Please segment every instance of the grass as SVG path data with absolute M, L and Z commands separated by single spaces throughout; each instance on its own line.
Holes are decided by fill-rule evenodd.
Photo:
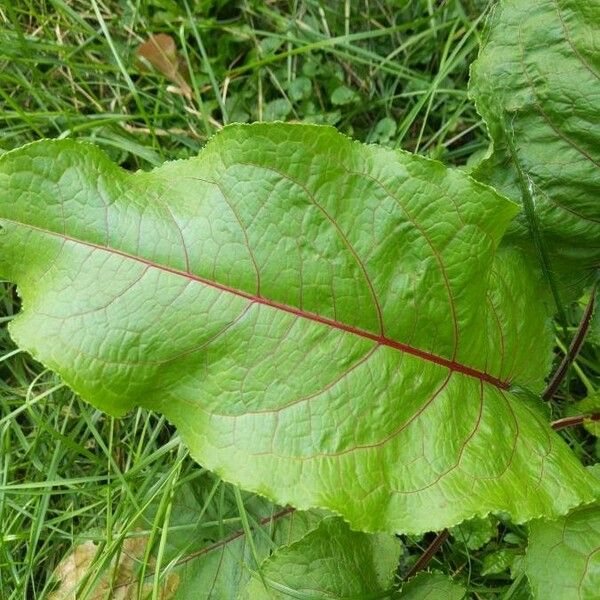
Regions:
M 319 2 L 315 0 L 268 1 L 175 0 L 0 0 L 0 153 L 42 137 L 70 137 L 96 142 L 126 169 L 149 169 L 167 160 L 195 155 L 214 132 L 233 121 L 287 120 L 328 123 L 359 140 L 405 148 L 460 166 L 484 152 L 488 145 L 484 127 L 467 95 L 468 67 L 476 55 L 484 2 L 449 0 Z M 248 531 L 258 518 L 252 507 L 255 500 L 216 480 L 188 457 L 175 431 L 159 416 L 139 409 L 116 421 L 82 402 L 51 373 L 17 350 L 3 327 L 0 338 L 0 599 L 50 598 L 55 566 L 76 545 L 92 539 L 100 545 L 90 570 L 82 580 L 80 597 L 84 598 L 101 570 L 118 553 L 124 538 L 139 534 L 139 518 L 151 507 L 154 515 L 143 531 L 158 549 L 158 561 L 152 581 L 157 599 L 162 568 L 160 557 L 173 527 L 173 497 L 191 485 L 198 500 L 197 514 L 179 527 L 215 541 L 238 529 Z M 501 522 L 494 535 L 481 549 L 469 549 L 465 531 L 458 531 L 442 547 L 430 565 L 461 577 L 473 598 L 525 598 L 528 585 L 521 576 L 513 582 L 497 551 L 508 548 L 516 556 L 524 552 L 526 529 Z M 565 414 L 571 402 L 599 389 L 600 340 L 597 336 L 587 343 L 552 409 L 555 419 Z M 135 55 L 140 43 L 159 33 L 171 35 L 179 51 L 180 74 L 188 74 L 188 92 Z M 562 432 L 585 462 L 592 462 L 599 457 L 598 443 L 579 429 Z M 398 573 L 405 574 L 431 539 L 402 538 L 406 549 Z M 20 306 L 13 287 L 5 283 L 0 300 L 2 324 L 9 322 Z M 571 307 L 569 335 L 573 333 L 584 306 Z M 558 337 L 559 346 L 570 342 Z

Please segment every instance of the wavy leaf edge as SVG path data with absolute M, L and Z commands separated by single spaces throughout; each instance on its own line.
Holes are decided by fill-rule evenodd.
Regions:
M 384 528 L 357 527 L 355 523 L 338 510 L 327 504 L 316 502 L 305 503 L 294 501 L 293 496 L 287 497 L 266 491 L 259 484 L 254 488 L 250 487 L 234 477 L 230 476 L 226 470 L 208 461 L 195 453 L 194 449 L 190 447 L 191 454 L 197 461 L 206 466 L 226 482 L 235 485 L 240 485 L 277 504 L 282 505 L 290 504 L 299 510 L 322 509 L 343 519 L 353 530 L 368 533 L 388 533 L 392 530 Z M 143 171 L 130 172 L 113 163 L 108 157 L 105 152 L 92 143 L 67 140 L 52 139 L 35 141 L 1 155 L 0 164 L 7 158 L 27 148 L 42 144 L 62 144 L 69 143 L 74 149 L 83 145 L 102 155 L 119 172 L 127 177 L 136 177 L 149 172 Z M 67 385 L 96 407 L 115 416 L 122 416 L 132 407 L 124 407 L 122 411 L 116 410 L 107 410 L 107 406 L 100 406 L 86 395 L 76 382 L 61 374 Z M 486 509 L 481 511 L 475 510 L 454 520 L 445 522 L 447 527 L 453 527 L 475 517 L 483 518 L 503 512 L 503 510 Z M 286 123 L 286 127 L 295 127 L 310 128 L 316 131 L 326 129 L 349 141 L 356 147 L 371 146 L 383 150 L 376 144 L 363 144 L 346 136 L 330 126 L 295 124 Z M 466 179 L 477 187 L 491 191 L 498 197 L 514 208 L 516 214 L 520 209 L 519 205 L 499 193 L 492 187 L 475 179 L 467 174 L 461 173 Z M 386 150 L 391 156 L 399 154 L 427 163 L 435 164 L 445 169 L 449 168 L 439 161 L 420 156 L 401 150 Z M 10 331 L 19 345 L 47 368 L 58 371 L 54 366 L 46 364 L 37 354 L 36 349 L 29 344 L 22 342 Z M 227 126 L 228 131 L 237 128 L 250 129 L 254 127 L 264 127 L 263 123 L 235 124 Z M 547 516 L 542 511 L 522 519 L 515 518 L 514 522 L 519 523 Z M 404 533 L 421 534 L 431 530 L 431 528 L 408 528 L 401 531 Z M 186 162 L 187 158 L 173 161 L 169 161 L 151 171 L 158 171 L 166 165 Z M 568 513 L 574 507 L 570 506 L 552 514 L 558 517 Z M 17 319 L 27 311 L 26 299 L 22 297 L 23 305 Z M 220 136 L 223 132 L 218 132 L 210 138 L 211 142 Z M 197 156 L 201 158 L 203 152 L 210 146 L 206 144 Z M 585 501 L 577 506 L 587 505 Z M 170 423 L 177 425 L 167 417 Z M 11 331 L 13 323 L 9 325 Z

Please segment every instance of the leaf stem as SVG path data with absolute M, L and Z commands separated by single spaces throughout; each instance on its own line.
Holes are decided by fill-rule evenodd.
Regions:
M 551 378 L 546 388 L 542 394 L 543 400 L 548 400 L 553 397 L 564 378 L 570 366 L 579 352 L 584 341 L 590 325 L 595 306 L 596 286 L 595 284 L 590 294 L 590 298 L 586 306 L 584 313 L 568 350 L 564 356 L 559 366 Z
M 551 426 L 554 430 L 558 430 L 582 424 L 587 420 L 596 422 L 600 421 L 600 413 L 594 413 L 590 414 L 585 414 L 562 418 L 552 422 Z
M 405 579 L 408 580 L 426 567 L 436 553 L 449 536 L 449 532 L 448 529 L 444 529 L 436 535 L 434 539 L 422 554 L 417 561 L 409 571 Z

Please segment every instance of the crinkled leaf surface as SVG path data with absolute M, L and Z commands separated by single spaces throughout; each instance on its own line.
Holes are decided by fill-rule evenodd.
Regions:
M 229 127 L 211 141 L 197 158 L 166 164 L 151 172 L 130 174 L 116 167 L 98 148 L 66 140 L 35 143 L 0 157 L 0 273 L 18 284 L 24 307 L 10 328 L 19 345 L 57 372 L 90 403 L 116 415 L 138 405 L 163 412 L 178 428 L 195 459 L 224 478 L 286 505 L 327 508 L 345 516 L 356 530 L 421 532 L 453 525 L 467 518 L 502 509 L 519 522 L 536 516 L 561 514 L 593 496 L 592 482 L 566 445 L 550 430 L 535 401 L 513 392 L 519 387 L 539 389 L 550 364 L 551 342 L 544 289 L 517 250 L 496 248 L 517 206 L 462 173 L 424 158 L 354 143 L 328 127 L 261 124 Z
M 465 588 L 461 585 L 455 582 L 445 574 L 438 572 L 423 572 L 418 574 L 403 585 L 401 593 L 397 596 L 398 600 L 463 600 L 466 594 Z
M 289 546 L 281 548 L 263 562 L 260 569 L 262 576 L 253 578 L 242 596 L 246 600 L 283 600 L 291 598 L 306 598 L 312 600 L 342 598 L 381 598 L 384 591 L 391 590 L 401 548 L 399 540 L 388 534 L 368 534 L 352 531 L 341 518 L 325 518 L 317 528 Z
M 470 91 L 487 125 L 494 144 L 492 156 L 479 167 L 475 175 L 516 199 L 522 198 L 522 189 L 518 182 L 515 160 L 519 163 L 535 205 L 536 220 L 554 258 L 553 267 L 555 271 L 570 260 L 570 271 L 576 265 L 579 271 L 600 263 L 600 129 L 597 124 L 600 107 L 600 4 L 595 0 L 501 0 L 489 19 L 478 60 L 472 65 Z M 514 233 L 527 236 L 529 227 L 523 213 L 515 222 Z M 516 157 L 512 155 L 506 136 L 513 140 Z
M 525 568 L 535 600 L 597 600 L 600 588 L 600 504 L 595 504 L 590 506 L 578 508 L 565 517 L 553 521 L 537 520 L 530 524 L 530 534 L 525 563 Z

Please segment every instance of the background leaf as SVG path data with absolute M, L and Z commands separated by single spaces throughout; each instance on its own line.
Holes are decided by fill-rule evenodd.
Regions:
M 543 600 L 550 598 L 557 600 L 593 600 L 597 598 L 600 587 L 600 506 L 595 504 L 576 509 L 565 517 L 553 521 L 541 520 L 533 521 L 530 525 L 530 536 L 525 561 L 525 568 L 535 600 Z
M 514 235 L 523 238 L 539 237 L 547 252 L 551 275 L 570 288 L 578 286 L 600 262 L 600 213 L 597 200 L 600 193 L 600 139 L 597 125 L 600 91 L 600 63 L 597 50 L 600 40 L 600 30 L 595 25 L 600 19 L 600 4 L 587 0 L 543 0 L 533 3 L 527 0 L 504 0 L 498 4 L 488 22 L 479 57 L 471 69 L 470 93 L 487 124 L 494 146 L 492 155 L 479 166 L 475 173 L 478 178 L 495 186 L 512 198 L 533 203 L 531 215 L 521 213 L 511 230 Z M 574 289 L 567 289 L 567 298 Z M 524 178 L 520 185 L 520 171 Z
M 465 588 L 461 585 L 452 581 L 448 576 L 438 572 L 423 572 L 418 574 L 403 585 L 402 590 L 398 597 L 399 600 L 442 600 L 461 600 L 465 598 L 466 592 Z
M 317 527 L 324 515 L 316 511 L 305 512 L 276 507 L 257 497 L 246 497 L 245 508 L 252 523 L 251 540 L 240 526 L 217 520 L 212 528 L 201 527 L 197 517 L 205 511 L 204 500 L 200 501 L 192 485 L 182 485 L 174 498 L 162 555 L 160 573 L 157 573 L 157 542 L 148 535 L 158 506 L 152 506 L 146 511 L 133 531 L 129 531 L 118 545 L 114 560 L 97 571 L 96 554 L 103 550 L 91 541 L 79 545 L 62 560 L 53 574 L 59 585 L 50 600 L 75 600 L 87 584 L 87 599 L 102 600 L 107 597 L 124 600 L 150 597 L 154 588 L 159 590 L 159 600 L 236 600 L 250 579 L 255 559 L 261 561 L 278 548 L 295 542 Z M 215 512 L 217 506 L 208 504 L 208 512 Z
M 493 517 L 488 517 L 484 518 L 477 518 L 466 521 L 451 529 L 450 533 L 457 541 L 462 542 L 470 549 L 475 550 L 480 548 L 490 541 L 498 532 L 498 521 Z
M 291 545 L 280 549 L 261 564 L 261 579 L 257 576 L 250 582 L 242 596 L 246 600 L 262 600 L 294 598 L 306 598 L 311 600 L 341 598 L 382 598 L 384 592 L 391 589 L 401 548 L 399 541 L 392 536 L 381 534 L 368 534 L 352 531 L 341 518 L 329 518 L 323 520 L 318 527 Z

